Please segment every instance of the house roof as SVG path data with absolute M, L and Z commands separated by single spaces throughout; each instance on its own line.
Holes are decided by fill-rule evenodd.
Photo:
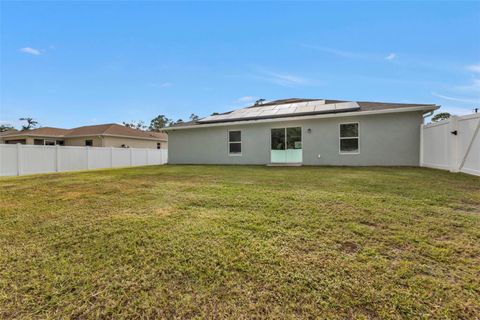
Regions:
M 28 130 L 14 131 L 10 131 L 5 133 L 1 135 L 2 137 L 13 136 L 39 136 L 58 137 L 62 136 L 69 131 L 68 130 L 68 129 L 57 128 L 51 127 L 42 127 L 40 128 Z
M 0 137 L 6 135 L 16 132 L 19 132 L 16 130 L 7 130 L 9 131 L 0 132 Z
M 361 101 L 357 102 L 353 101 L 322 99 L 312 99 L 290 98 L 266 102 L 259 105 L 254 105 L 199 119 L 195 122 L 183 123 L 165 130 L 172 130 L 176 128 L 196 127 L 233 122 L 261 121 L 267 121 L 279 118 L 288 118 L 325 115 L 326 116 L 380 113 L 384 112 L 417 111 L 429 112 L 439 108 L 439 106 L 432 104 L 418 104 L 396 103 Z
M 163 133 L 149 132 L 138 130 L 117 124 L 112 123 L 110 124 L 105 124 L 79 127 L 71 129 L 67 129 L 48 127 L 44 127 L 30 130 L 16 131 L 9 132 L 1 137 L 22 136 L 33 136 L 52 137 L 63 138 L 87 136 L 114 136 L 145 139 L 156 140 L 167 140 L 168 138 L 167 134 Z

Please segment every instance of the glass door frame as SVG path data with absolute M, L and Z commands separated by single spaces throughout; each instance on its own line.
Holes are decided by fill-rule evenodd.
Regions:
M 270 163 L 290 163 L 299 164 L 303 163 L 303 139 L 304 135 L 303 130 L 303 126 L 299 125 L 295 125 L 297 126 L 288 126 L 270 127 L 269 130 L 270 139 L 269 140 L 270 159 Z M 292 162 L 287 161 L 287 156 L 288 140 L 287 129 L 289 129 L 290 128 L 300 128 L 300 134 L 302 147 L 301 148 L 301 161 L 299 162 Z M 284 129 L 285 137 L 284 145 L 285 149 L 283 149 L 285 152 L 285 161 L 280 162 L 276 161 L 276 162 L 272 161 L 272 130 L 275 129 Z M 300 150 L 298 149 L 290 149 L 293 150 Z

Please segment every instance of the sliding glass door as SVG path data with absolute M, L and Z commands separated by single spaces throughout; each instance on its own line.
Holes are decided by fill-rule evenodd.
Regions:
M 288 128 L 275 128 L 271 129 L 271 163 L 302 163 L 302 132 L 301 127 L 290 127 Z

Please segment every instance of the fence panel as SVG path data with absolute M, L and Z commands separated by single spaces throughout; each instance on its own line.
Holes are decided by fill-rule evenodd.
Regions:
M 421 130 L 421 166 L 449 170 L 453 172 L 463 172 L 480 176 L 480 114 L 474 114 L 460 117 L 454 116 L 447 120 L 422 126 Z
M 141 166 L 146 165 L 148 164 L 147 155 L 148 155 L 147 150 L 149 149 L 131 149 L 132 153 L 132 166 Z
M 8 145 L 0 144 L 0 176 L 7 176 L 40 173 L 94 169 L 120 167 L 163 164 L 167 163 L 167 150 L 124 148 L 82 147 L 62 146 L 58 146 L 14 145 Z
M 58 147 L 59 158 L 58 162 L 59 164 L 58 171 L 67 171 L 84 170 L 88 169 L 87 156 L 86 152 L 85 147 Z
M 18 159 L 17 157 L 18 153 L 18 149 L 16 145 L 0 145 L 0 176 L 9 176 L 18 174 Z
M 92 147 L 88 149 L 88 168 L 91 169 L 108 168 L 112 167 L 111 158 L 111 149 L 109 148 L 96 147 Z
M 34 145 L 29 148 L 20 147 L 21 153 L 20 158 L 21 174 L 45 173 L 50 172 L 55 172 L 57 164 L 56 151 L 56 146 L 38 146 Z
M 112 167 L 124 167 L 131 166 L 131 162 L 130 151 L 132 149 L 120 148 L 113 148 L 112 151 L 113 156 Z
M 459 133 L 462 137 L 459 143 L 459 153 L 461 156 L 459 159 L 459 170 L 463 172 L 476 175 L 480 175 L 480 132 L 479 134 L 480 126 L 480 116 L 472 115 L 470 116 L 466 116 L 458 119 Z

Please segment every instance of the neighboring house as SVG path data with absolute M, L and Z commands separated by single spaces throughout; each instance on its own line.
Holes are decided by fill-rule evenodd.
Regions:
M 49 145 L 76 146 L 111 147 L 128 147 L 137 148 L 168 149 L 168 136 L 166 133 L 141 131 L 116 124 L 103 124 L 99 125 L 86 126 L 70 129 L 65 129 L 48 127 L 44 127 L 36 129 L 20 131 L 13 131 L 0 133 L 0 143 L 10 144 Z
M 269 164 L 361 166 L 380 165 L 418 166 L 420 155 L 420 127 L 424 120 L 423 115 L 439 108 L 435 105 L 372 102 L 353 102 L 334 100 L 302 99 L 287 99 L 274 101 L 204 118 L 197 121 L 166 128 L 169 135 L 169 164 Z

